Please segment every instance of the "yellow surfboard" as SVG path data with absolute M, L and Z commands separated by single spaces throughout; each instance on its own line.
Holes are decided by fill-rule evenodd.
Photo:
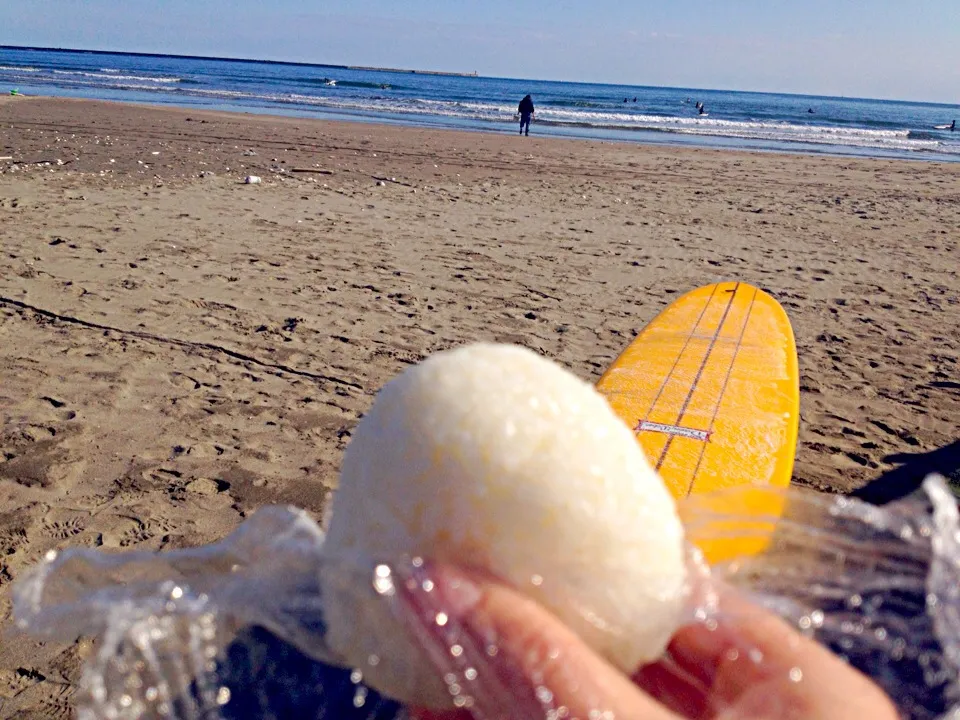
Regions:
M 799 372 L 794 334 L 785 311 L 771 295 L 743 282 L 723 282 L 700 288 L 681 296 L 650 322 L 601 377 L 597 385 L 617 414 L 634 429 L 642 448 L 682 508 L 696 508 L 699 525 L 692 529 L 697 543 L 711 562 L 757 551 L 764 546 L 783 507 L 783 494 L 774 490 L 790 485 L 797 442 L 799 415 Z

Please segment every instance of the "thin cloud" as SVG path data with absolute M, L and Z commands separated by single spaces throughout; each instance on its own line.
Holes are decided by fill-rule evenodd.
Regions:
M 665 40 L 681 40 L 684 36 L 678 33 L 659 31 L 641 31 L 632 29 L 623 32 L 627 38 L 636 39 Z

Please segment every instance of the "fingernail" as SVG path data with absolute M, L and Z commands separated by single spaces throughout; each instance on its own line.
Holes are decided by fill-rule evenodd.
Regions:
M 450 641 L 456 633 L 473 627 L 473 612 L 481 598 L 481 590 L 475 582 L 462 572 L 448 566 L 440 566 L 417 559 L 408 566 L 402 569 L 399 587 L 400 597 L 407 613 L 411 615 L 417 626 L 434 636 Z
M 432 582 L 437 603 L 445 608 L 447 613 L 454 618 L 460 620 L 469 617 L 481 598 L 481 590 L 477 583 L 462 572 L 450 566 L 432 566 L 427 569 L 425 565 L 421 570 L 425 570 L 423 576 L 430 579 L 426 582 Z
M 536 710 L 543 709 L 539 704 L 531 705 L 531 698 L 525 690 L 524 677 L 508 658 L 500 657 L 498 640 L 494 629 L 475 611 L 484 593 L 479 584 L 457 568 L 414 562 L 404 570 L 405 579 L 400 583 L 398 597 L 409 624 L 413 626 L 420 645 L 450 689 L 456 706 L 468 710 L 474 718 L 485 720 L 518 717 L 538 717 Z
M 463 574 L 449 568 L 436 566 L 416 558 L 412 563 L 402 568 L 397 588 L 401 617 L 410 629 L 421 648 L 449 689 L 455 706 L 467 711 L 477 718 L 495 717 L 483 711 L 482 707 L 496 674 L 488 666 L 484 642 L 474 636 L 467 620 L 480 600 L 481 592 L 475 583 Z

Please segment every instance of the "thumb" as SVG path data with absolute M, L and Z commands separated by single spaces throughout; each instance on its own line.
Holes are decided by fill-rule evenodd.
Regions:
M 675 716 L 637 688 L 630 679 L 599 656 L 557 618 L 534 601 L 485 574 L 470 572 L 446 565 L 423 565 L 413 568 L 413 582 L 402 584 L 399 597 L 426 652 L 449 685 L 452 679 L 460 691 L 469 690 L 461 704 L 473 718 L 538 718 L 565 709 L 568 717 L 628 717 L 637 720 L 677 720 Z M 460 715 L 419 714 L 418 718 L 464 717 Z

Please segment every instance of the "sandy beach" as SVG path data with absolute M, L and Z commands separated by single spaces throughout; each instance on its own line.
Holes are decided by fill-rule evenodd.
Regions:
M 473 133 L 51 99 L 0 97 L 0 158 L 0 209 L 0 625 L 9 630 L 11 583 L 48 550 L 78 545 L 125 549 L 173 549 L 219 540 L 262 504 L 291 503 L 321 517 L 353 426 L 386 380 L 431 353 L 475 340 L 519 343 L 555 359 L 585 379 L 595 380 L 644 325 L 680 293 L 720 279 L 739 279 L 763 287 L 781 301 L 794 324 L 801 368 L 802 417 L 794 482 L 823 490 L 849 491 L 883 471 L 885 455 L 931 449 L 956 439 L 960 422 L 960 164 L 766 154 L 537 138 L 494 133 Z M 0 640 L 0 717 L 68 718 L 69 698 L 89 641 L 66 645 L 15 642 Z

